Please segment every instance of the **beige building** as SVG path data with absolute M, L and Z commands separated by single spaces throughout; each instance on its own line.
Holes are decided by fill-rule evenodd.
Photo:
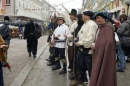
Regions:
M 16 22 L 20 19 L 24 20 L 25 18 L 25 20 L 28 19 L 34 19 L 36 21 L 42 22 L 40 21 L 47 23 L 45 22 L 49 22 L 50 17 L 51 13 L 51 10 L 55 10 L 56 9 L 49 4 L 49 3 L 44 0 L 4 0 L 5 2 L 5 14 L 3 15 L 7 15 L 10 16 L 12 21 L 16 21 Z

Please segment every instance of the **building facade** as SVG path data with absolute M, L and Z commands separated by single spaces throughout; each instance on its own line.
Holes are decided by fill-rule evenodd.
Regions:
M 5 16 L 5 0 L 0 0 L 0 16 L 1 18 L 4 14 Z M 1 21 L 1 20 L 0 19 L 0 21 Z
M 123 13 L 127 14 L 127 5 L 125 4 L 125 0 L 83 0 L 83 7 L 85 11 L 85 9 L 90 10 L 95 12 L 104 11 L 105 11 L 113 13 L 113 16 L 117 18 L 120 16 L 118 15 L 121 15 Z M 130 8 L 128 11 L 130 15 Z
M 56 9 L 49 4 L 49 3 L 44 0 L 2 0 L 2 5 L 4 8 L 3 15 L 6 15 L 10 16 L 12 21 L 16 21 L 16 22 L 20 19 L 24 20 L 25 18 L 25 20 L 28 19 L 34 19 L 34 21 L 41 22 L 41 21 L 47 23 L 45 22 L 49 22 L 50 17 L 51 13 L 51 10 L 55 10 Z

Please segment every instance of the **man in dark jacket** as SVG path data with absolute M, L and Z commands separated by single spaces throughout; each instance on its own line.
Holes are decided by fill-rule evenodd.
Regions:
M 9 45 L 8 46 L 10 45 L 11 35 L 11 31 L 9 27 L 9 23 L 10 25 L 9 20 L 10 20 L 8 16 L 5 16 L 4 19 L 3 25 L 0 29 L 0 33 L 5 42 Z M 6 64 L 4 63 L 1 64 L 5 67 L 6 67 Z M 7 56 L 7 51 L 6 54 Z
M 38 39 L 36 39 L 34 35 L 35 26 L 35 24 L 37 28 L 38 27 L 39 29 L 38 24 L 35 23 L 34 25 L 33 19 L 32 21 L 31 19 L 29 23 L 25 25 L 24 35 L 24 39 L 27 39 L 27 47 L 29 55 L 30 58 L 31 56 L 31 51 L 33 55 L 33 58 L 36 58 L 37 50 Z
M 118 51 L 119 63 L 118 67 L 117 72 L 124 72 L 125 67 L 126 65 L 125 54 L 128 55 L 126 54 L 130 54 L 129 51 L 130 48 L 126 47 L 122 44 L 122 41 L 120 41 L 120 44 L 118 46 Z M 120 37 L 120 40 L 123 36 L 124 37 L 130 36 L 130 20 L 127 20 L 127 15 L 123 14 L 120 16 L 120 20 L 121 24 L 117 31 L 117 32 Z

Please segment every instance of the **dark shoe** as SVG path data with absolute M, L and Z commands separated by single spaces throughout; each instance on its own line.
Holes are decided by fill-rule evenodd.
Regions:
M 2 67 L 7 67 L 6 64 L 2 64 Z
M 52 61 L 49 59 L 49 58 L 45 60 L 47 61 Z
M 87 77 L 83 77 L 82 80 L 82 81 L 84 84 L 88 84 L 88 80 Z
M 70 80 L 74 80 L 75 79 L 73 75 L 73 72 L 71 72 L 68 76 Z
M 69 76 L 70 81 L 71 80 L 74 80 L 76 78 L 72 76 Z
M 29 52 L 29 57 L 31 57 L 31 52 Z
M 55 62 L 49 62 L 48 61 L 47 66 L 50 66 L 55 65 Z
M 59 65 L 56 65 L 52 67 L 52 70 L 57 70 L 61 68 Z
M 33 55 L 33 58 L 36 58 L 36 55 Z
M 65 74 L 66 72 L 67 71 L 63 69 L 58 73 L 61 74 Z
M 124 70 L 117 69 L 117 72 L 124 72 Z

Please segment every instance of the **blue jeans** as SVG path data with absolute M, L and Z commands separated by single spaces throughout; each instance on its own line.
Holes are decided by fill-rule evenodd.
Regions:
M 119 60 L 118 69 L 120 70 L 124 70 L 126 65 L 125 54 L 123 49 L 122 48 L 122 43 L 120 41 L 120 44 L 118 46 L 118 53 L 117 53 Z
M 3 73 L 1 61 L 0 63 L 0 86 L 4 86 Z

